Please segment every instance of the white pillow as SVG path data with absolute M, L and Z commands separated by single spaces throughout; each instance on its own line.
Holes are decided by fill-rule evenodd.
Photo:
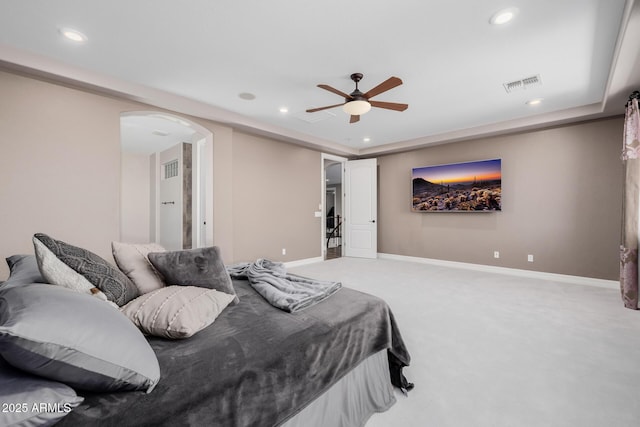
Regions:
M 112 253 L 117 265 L 124 274 L 131 279 L 138 289 L 141 295 L 166 286 L 160 274 L 150 262 L 147 255 L 151 252 L 165 252 L 166 250 L 160 245 L 156 243 L 136 244 L 116 242 L 112 242 Z
M 211 324 L 236 296 L 215 290 L 201 287 L 172 285 L 142 295 L 120 308 L 121 312 L 127 316 L 144 334 L 157 336 L 172 339 L 188 338 Z

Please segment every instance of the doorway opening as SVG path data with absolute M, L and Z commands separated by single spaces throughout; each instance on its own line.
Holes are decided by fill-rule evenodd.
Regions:
M 213 241 L 213 199 L 212 195 L 213 143 L 213 132 L 191 121 L 171 114 L 148 111 L 140 111 L 121 114 L 121 180 L 120 239 L 125 242 L 139 243 L 152 242 L 158 243 L 169 250 L 175 250 L 211 246 Z
M 343 184 L 344 180 L 344 163 L 347 159 L 341 157 L 324 154 L 322 154 L 322 211 L 323 213 L 321 242 L 322 246 L 322 252 L 324 260 L 339 258 L 343 256 L 343 248 L 344 212 L 343 208 L 344 196 Z

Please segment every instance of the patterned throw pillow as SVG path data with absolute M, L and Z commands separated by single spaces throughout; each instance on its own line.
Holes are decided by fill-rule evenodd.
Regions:
M 82 293 L 95 294 L 93 287 L 97 288 L 110 300 L 120 307 L 138 296 L 138 290 L 128 277 L 118 269 L 99 256 L 85 249 L 73 246 L 62 241 L 53 239 L 45 234 L 39 233 L 34 235 L 33 240 L 37 261 L 42 275 L 49 283 L 66 287 Z
M 232 304 L 236 304 L 239 300 L 236 295 L 232 281 L 221 257 L 218 246 L 177 251 L 153 252 L 148 254 L 148 258 L 155 267 L 163 276 L 167 285 L 197 286 L 217 290 L 235 296 Z
M 213 323 L 218 316 L 235 297 L 232 295 L 206 288 L 189 286 L 169 286 L 144 294 L 120 309 L 143 333 L 170 339 L 180 339 L 189 337 Z

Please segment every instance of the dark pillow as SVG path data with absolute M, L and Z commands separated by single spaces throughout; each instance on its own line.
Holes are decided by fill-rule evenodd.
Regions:
M 5 259 L 10 269 L 10 276 L 0 287 L 12 285 L 17 285 L 15 286 L 31 283 L 45 283 L 37 264 L 36 257 L 33 255 L 13 255 Z
M 95 254 L 85 249 L 73 246 L 62 241 L 53 239 L 45 234 L 38 233 L 33 236 L 34 247 L 39 268 L 44 278 L 50 283 L 70 288 L 78 292 L 90 294 L 95 292 L 90 288 L 95 287 L 102 291 L 108 300 L 121 307 L 138 296 L 138 291 L 135 285 L 125 274 L 102 258 Z
M 64 384 L 30 375 L 14 368 L 0 358 L 0 402 L 4 405 L 0 410 L 0 426 L 50 426 L 56 423 L 81 403 L 84 399 L 78 396 L 72 388 Z
M 123 390 L 152 390 L 160 378 L 159 366 L 155 354 L 142 334 L 129 319 L 116 308 L 97 299 L 59 286 L 34 284 L 0 289 L 0 356 L 13 366 L 29 373 L 53 380 L 63 382 L 75 388 L 101 392 Z
M 232 305 L 239 301 L 236 295 L 231 279 L 221 258 L 219 248 L 215 246 L 211 247 L 178 251 L 154 252 L 148 254 L 148 258 L 154 266 L 163 276 L 167 285 L 198 286 L 218 290 L 235 296 Z

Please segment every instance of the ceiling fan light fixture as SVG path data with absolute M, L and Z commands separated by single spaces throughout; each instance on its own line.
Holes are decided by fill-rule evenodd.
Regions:
M 361 115 L 367 113 L 373 107 L 398 111 L 404 111 L 408 108 L 408 104 L 395 103 L 391 102 L 370 101 L 371 98 L 396 87 L 403 83 L 400 78 L 393 76 L 363 94 L 358 88 L 358 84 L 363 77 L 363 73 L 353 73 L 350 77 L 355 83 L 355 90 L 349 94 L 347 94 L 326 84 L 317 84 L 319 88 L 326 90 L 342 97 L 344 102 L 337 104 L 316 108 L 307 109 L 306 113 L 313 113 L 337 107 L 342 106 L 344 112 L 350 115 L 349 124 L 358 123 Z
M 371 108 L 371 104 L 364 100 L 354 100 L 344 104 L 343 109 L 347 114 L 352 115 L 358 116 L 367 113 Z

